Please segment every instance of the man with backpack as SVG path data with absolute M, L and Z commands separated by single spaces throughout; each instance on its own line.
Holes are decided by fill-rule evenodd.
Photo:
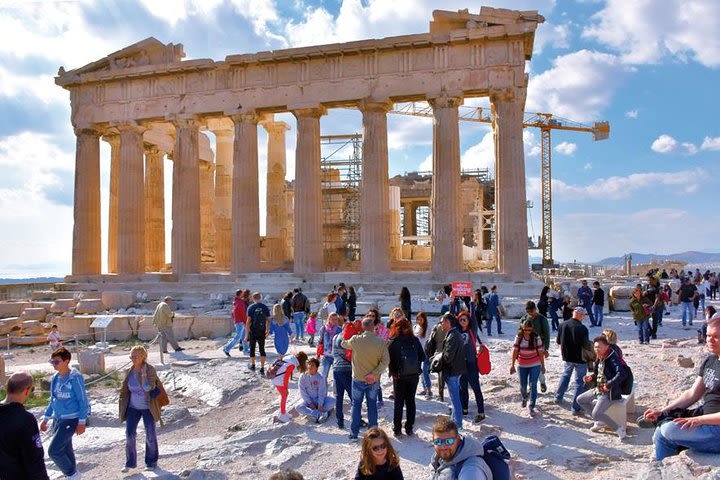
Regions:
M 265 344 L 265 339 L 268 337 L 270 329 L 270 312 L 267 306 L 261 302 L 262 298 L 260 292 L 255 292 L 252 296 L 253 303 L 247 310 L 248 324 L 246 330 L 246 336 L 245 340 L 249 342 L 250 350 L 249 354 L 250 360 L 249 369 L 254 372 L 256 368 L 255 354 L 256 344 L 259 349 L 261 366 L 260 371 L 261 376 L 265 376 L 265 365 L 266 361 Z
M 620 425 L 615 422 L 612 417 L 606 414 L 607 410 L 616 402 L 622 400 L 621 387 L 628 375 L 628 369 L 620 359 L 615 350 L 611 348 L 606 337 L 602 335 L 595 338 L 593 342 L 596 356 L 593 373 L 583 377 L 584 384 L 594 382 L 596 386 L 579 395 L 577 399 L 578 404 L 585 410 L 591 413 L 591 418 L 596 421 L 589 429 L 594 432 L 599 432 L 606 426 L 615 432 L 621 440 L 626 436 L 625 424 Z
M 389 344 L 389 373 L 393 380 L 394 404 L 393 430 L 396 437 L 401 436 L 403 406 L 406 410 L 405 433 L 409 436 L 413 435 L 416 412 L 415 396 L 420 374 L 422 370 L 421 365 L 425 358 L 424 352 L 419 340 L 414 335 L 410 321 L 403 317 L 394 323 L 398 333 Z

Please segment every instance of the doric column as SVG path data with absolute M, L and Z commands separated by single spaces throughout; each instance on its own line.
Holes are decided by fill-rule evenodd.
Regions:
M 76 136 L 76 152 L 74 198 L 74 213 L 72 271 L 72 275 L 95 274 L 101 274 L 101 238 L 100 215 L 100 165 L 99 142 L 100 133 L 94 130 L 85 128 L 75 130 Z
M 173 271 L 180 274 L 191 273 L 199 273 L 201 256 L 200 247 L 200 192 L 199 169 L 199 125 L 197 121 L 192 119 L 178 119 L 173 121 L 176 129 L 176 141 L 173 156 L 174 163 L 173 172 L 172 205 L 172 261 Z
M 287 260 L 287 245 L 285 244 L 287 236 L 286 186 L 285 178 L 286 174 L 286 154 L 285 133 L 290 127 L 284 122 L 277 122 L 270 120 L 261 123 L 268 135 L 267 184 L 266 195 L 266 244 L 268 261 L 275 266 Z
M 460 153 L 458 107 L 462 102 L 462 97 L 441 96 L 428 100 L 433 109 L 433 151 L 432 166 L 433 172 L 431 196 L 431 268 L 433 273 L 458 273 L 463 271 L 463 262 L 461 236 L 462 228 L 460 218 Z
M 225 270 L 229 270 L 231 265 L 232 225 L 231 221 L 232 215 L 232 187 L 233 155 L 233 132 L 228 130 L 217 130 L 213 132 L 216 138 L 215 198 L 214 204 L 216 241 L 215 246 L 215 260 L 218 267 Z
M 118 229 L 118 193 L 120 170 L 120 139 L 119 135 L 107 135 L 102 138 L 109 143 L 111 148 L 110 175 L 109 204 L 108 227 L 107 252 L 107 258 L 108 262 L 107 267 L 109 273 L 117 273 L 117 251 Z
M 260 247 L 259 224 L 258 149 L 257 126 L 259 119 L 255 113 L 245 113 L 231 116 L 235 126 L 233 157 L 233 173 L 232 232 L 232 272 L 236 274 L 259 271 L 260 263 Z
M 145 210 L 146 232 L 146 255 L 145 259 L 147 271 L 157 272 L 163 269 L 165 265 L 165 227 L 164 194 L 164 152 L 160 151 L 153 145 L 145 150 L 146 159 L 145 180 Z
M 527 222 L 523 135 L 523 115 L 526 92 L 524 89 L 509 89 L 491 93 L 490 99 L 494 112 L 494 129 L 496 152 L 495 215 L 497 262 L 498 271 L 506 274 L 515 281 L 529 277 L 528 256 Z
M 118 189 L 118 237 L 117 272 L 121 274 L 130 274 L 143 273 L 145 269 L 145 233 L 144 154 L 142 133 L 144 129 L 133 123 L 117 126 L 120 133 L 120 171 Z
M 390 222 L 388 176 L 387 117 L 387 113 L 393 105 L 389 102 L 381 102 L 363 101 L 359 106 L 363 116 L 363 152 L 361 198 L 360 242 L 361 254 L 361 273 L 386 273 L 390 271 Z
M 417 203 L 410 201 L 408 201 L 403 204 L 403 226 L 404 236 L 413 236 L 417 235 L 416 214 L 417 207 Z M 414 241 L 407 242 L 414 244 L 418 242 Z
M 322 208 L 320 130 L 320 117 L 326 113 L 324 107 L 299 109 L 292 111 L 297 121 L 297 130 L 294 221 L 294 273 L 307 273 L 322 272 L 324 268 L 324 258 L 322 236 Z
M 199 167 L 200 185 L 200 201 L 201 223 L 201 261 L 204 256 L 207 260 L 215 258 L 215 238 L 214 215 L 214 184 L 213 180 L 214 174 L 214 166 L 212 162 L 206 161 L 200 161 Z

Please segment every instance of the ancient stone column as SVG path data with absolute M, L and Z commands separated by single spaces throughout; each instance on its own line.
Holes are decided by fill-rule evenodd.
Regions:
M 253 113 L 247 113 L 231 116 L 235 124 L 233 158 L 233 191 L 232 214 L 232 272 L 236 274 L 259 271 L 260 259 L 258 161 L 258 150 L 257 127 L 259 117 Z
M 360 233 L 361 263 L 360 270 L 364 273 L 386 273 L 390 271 L 390 222 L 388 176 L 387 117 L 387 113 L 393 105 L 389 102 L 381 102 L 363 101 L 359 106 L 363 115 L 363 148 Z
M 120 170 L 120 139 L 119 135 L 107 135 L 102 138 L 109 143 L 111 147 L 110 178 L 109 201 L 108 232 L 107 247 L 108 273 L 117 273 L 117 250 L 118 228 L 118 193 Z
M 490 93 L 490 99 L 495 115 L 494 129 L 496 150 L 495 211 L 497 264 L 498 271 L 507 274 L 512 280 L 520 280 L 529 277 L 528 256 L 526 197 L 525 180 L 523 134 L 523 115 L 526 92 L 524 89 L 509 89 Z
M 146 149 L 145 190 L 146 252 L 146 271 L 157 272 L 163 269 L 165 265 L 165 231 L 164 176 L 164 154 L 154 146 Z
M 193 273 L 199 273 L 201 256 L 200 247 L 200 191 L 199 168 L 199 126 L 197 121 L 192 119 L 178 119 L 173 122 L 176 129 L 176 141 L 173 156 L 174 163 L 173 174 L 172 205 L 172 261 L 173 271 L 180 274 Z
M 208 262 L 214 261 L 215 255 L 215 238 L 214 215 L 214 166 L 212 162 L 206 161 L 200 161 L 199 167 L 200 169 L 200 200 L 201 222 L 201 261 Z
M 74 198 L 73 254 L 72 259 L 72 275 L 101 274 L 101 238 L 100 215 L 100 166 L 99 143 L 100 133 L 91 128 L 76 129 L 76 152 Z
M 118 237 L 117 270 L 118 274 L 136 274 L 145 272 L 145 207 L 144 164 L 143 129 L 135 124 L 124 124 L 117 127 L 120 133 L 120 170 L 118 190 Z
M 268 133 L 268 154 L 266 204 L 267 213 L 266 220 L 266 244 L 268 261 L 274 265 L 282 264 L 287 258 L 287 246 L 285 242 L 287 234 L 286 191 L 286 156 L 285 133 L 290 128 L 285 122 L 263 121 L 262 125 Z
M 320 143 L 320 117 L 325 114 L 325 108 L 305 108 L 292 111 L 297 121 L 297 130 L 294 222 L 294 273 L 301 273 L 323 272 L 324 267 L 323 263 L 322 218 L 321 160 Z
M 417 203 L 408 201 L 403 204 L 404 211 L 403 216 L 403 226 L 404 236 L 417 236 L 417 224 L 416 219 Z M 415 244 L 418 243 L 414 240 L 407 242 L 410 243 Z
M 233 132 L 228 130 L 217 130 L 213 132 L 216 138 L 215 198 L 214 204 L 215 222 L 215 260 L 218 267 L 225 270 L 229 270 L 231 265 L 232 230 L 232 187 L 233 155 Z
M 461 238 L 462 231 L 460 205 L 460 157 L 458 107 L 462 102 L 462 97 L 441 96 L 428 100 L 433 109 L 433 151 L 432 166 L 433 172 L 431 196 L 431 268 L 433 273 L 458 273 L 463 271 L 463 262 Z

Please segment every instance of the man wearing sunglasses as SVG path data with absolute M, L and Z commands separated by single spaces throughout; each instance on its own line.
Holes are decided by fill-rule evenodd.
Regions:
M 0 480 L 20 479 L 41 480 L 48 480 L 44 460 L 44 451 L 36 419 L 32 414 L 26 411 L 23 405 L 33 393 L 34 389 L 32 377 L 26 373 L 15 373 L 9 379 L 7 385 L 7 397 L 4 403 L 0 404 Z
M 479 441 L 470 436 L 461 436 L 458 432 L 457 424 L 448 417 L 440 416 L 433 426 L 433 444 L 435 452 L 431 464 L 433 471 L 432 480 L 485 480 L 493 478 L 492 471 L 482 457 L 485 450 Z

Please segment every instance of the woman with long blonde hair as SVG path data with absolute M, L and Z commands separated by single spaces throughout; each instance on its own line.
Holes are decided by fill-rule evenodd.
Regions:
M 381 429 L 377 427 L 373 427 L 368 430 L 363 438 L 361 450 L 361 459 L 356 473 L 355 480 L 404 480 L 399 462 L 400 460 L 386 433 Z

